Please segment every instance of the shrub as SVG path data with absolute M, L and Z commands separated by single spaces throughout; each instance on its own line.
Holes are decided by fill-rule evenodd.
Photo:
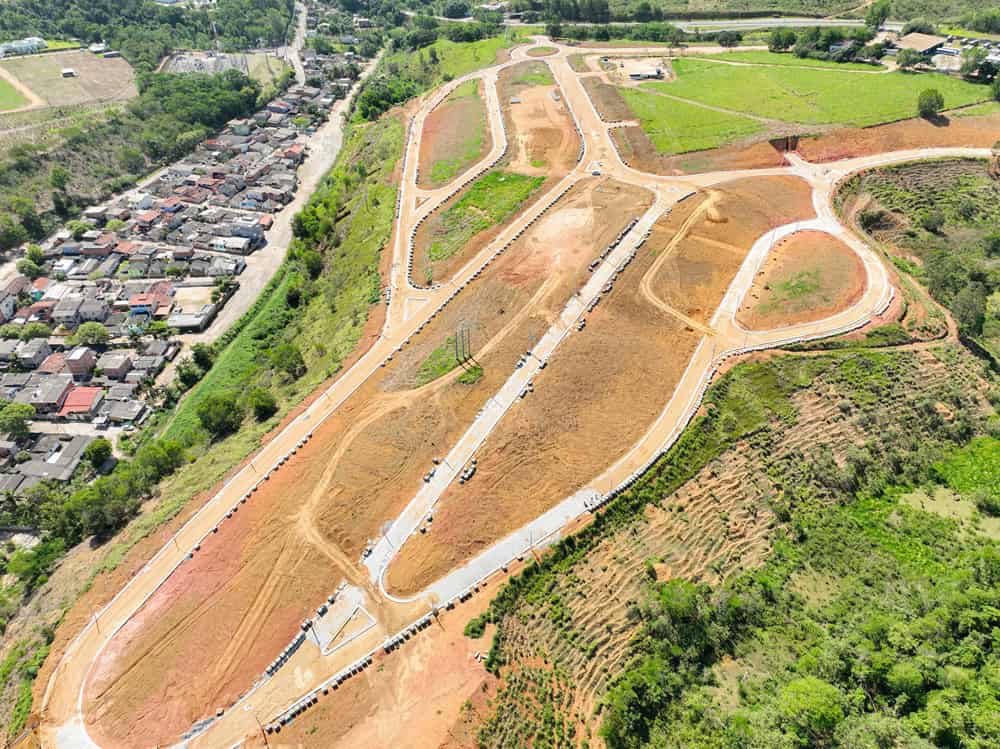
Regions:
M 112 456 L 112 446 L 109 440 L 102 437 L 96 439 L 87 446 L 84 451 L 84 458 L 90 463 L 93 468 L 98 469 Z
M 226 436 L 236 431 L 244 419 L 244 409 L 233 392 L 222 392 L 208 395 L 197 407 L 197 416 L 202 426 L 216 439 Z
M 276 413 L 277 409 L 277 402 L 273 394 L 269 391 L 263 388 L 253 388 L 248 394 L 247 399 L 248 404 L 252 410 L 257 421 L 264 421 Z
M 930 119 L 936 117 L 944 107 L 944 102 L 943 95 L 936 89 L 926 89 L 919 94 L 918 99 L 918 112 L 921 117 Z
M 926 231 L 937 234 L 941 231 L 945 223 L 945 218 L 942 212 L 937 210 L 931 210 L 924 214 L 920 219 L 920 224 Z

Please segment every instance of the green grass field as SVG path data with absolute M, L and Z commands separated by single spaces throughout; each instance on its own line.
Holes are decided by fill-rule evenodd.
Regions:
M 1000 113 L 1000 102 L 992 101 L 994 102 L 986 102 L 965 108 L 954 112 L 953 116 L 961 118 L 966 117 L 988 116 Z
M 935 87 L 943 94 L 946 108 L 969 105 L 989 98 L 989 88 L 938 74 L 914 74 L 895 72 L 882 75 L 865 75 L 854 72 L 788 67 L 738 67 L 685 58 L 675 61 L 674 69 L 678 77 L 676 81 L 647 83 L 643 86 L 690 100 L 785 121 L 809 124 L 835 124 L 866 126 L 917 116 L 916 107 L 919 92 Z
M 763 126 L 756 121 L 737 115 L 729 115 L 642 91 L 636 88 L 621 88 L 619 91 L 658 151 L 665 154 L 673 154 L 715 148 L 727 143 L 753 135 L 763 130 Z
M 800 58 L 790 53 L 774 53 L 762 50 L 745 50 L 719 54 L 699 56 L 698 60 L 717 60 L 733 62 L 741 62 L 765 65 L 775 65 L 793 67 L 820 68 L 838 70 L 848 70 L 876 72 L 883 66 L 876 66 L 859 63 L 838 63 L 829 61 L 806 58 Z
M 464 196 L 442 214 L 436 227 L 428 253 L 431 260 L 436 261 L 447 259 L 478 233 L 504 221 L 515 212 L 533 192 L 539 188 L 544 181 L 543 177 L 533 177 L 502 171 L 491 171 L 474 182 L 468 189 Z
M 463 106 L 462 112 L 466 113 L 461 137 L 449 145 L 452 156 L 435 161 L 432 166 L 430 176 L 432 183 L 436 185 L 444 184 L 452 179 L 462 170 L 478 158 L 482 148 L 486 124 L 486 114 L 485 105 L 478 93 L 478 80 L 470 80 L 456 88 L 448 98 L 447 102 L 460 102 Z
M 28 104 L 28 100 L 6 80 L 0 79 L 0 111 L 7 111 L 19 108 Z
M 539 86 L 554 85 L 555 81 L 548 66 L 540 62 L 533 62 L 522 67 L 517 77 L 512 79 L 512 83 L 527 86 Z
M 397 53 L 389 57 L 387 62 L 397 64 L 413 78 L 419 80 L 421 76 L 421 59 L 428 59 L 432 48 L 439 59 L 438 74 L 438 82 L 459 77 L 479 69 L 495 64 L 499 50 L 513 46 L 519 42 L 513 38 L 509 40 L 502 37 L 492 37 L 476 42 L 458 43 L 445 39 L 440 39 L 416 53 L 405 52 Z

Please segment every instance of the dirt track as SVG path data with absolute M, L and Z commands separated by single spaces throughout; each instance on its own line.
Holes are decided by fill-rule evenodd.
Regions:
M 195 745 L 226 746 L 258 730 L 253 718 L 271 722 L 292 701 L 380 644 L 384 637 L 428 610 L 426 602 L 399 603 L 384 595 L 379 577 L 357 563 L 357 553 L 407 506 L 433 456 L 446 452 L 487 398 L 509 375 L 524 346 L 517 338 L 548 327 L 586 271 L 565 251 L 578 246 L 589 225 L 572 191 L 562 195 L 557 208 L 480 275 L 479 267 L 555 198 L 595 168 L 630 189 L 656 196 L 656 206 L 670 206 L 696 189 L 767 176 L 808 183 L 817 218 L 781 225 L 741 248 L 746 258 L 735 268 L 734 250 L 718 249 L 726 270 L 714 274 L 707 294 L 685 314 L 701 316 L 716 334 L 684 333 L 682 322 L 651 307 L 636 291 L 652 254 L 640 254 L 588 320 L 587 329 L 562 340 L 533 392 L 486 436 L 483 469 L 464 490 L 500 487 L 513 493 L 540 488 L 520 481 L 515 469 L 526 461 L 548 481 L 536 504 L 507 520 L 502 493 L 482 500 L 494 510 L 470 536 L 461 536 L 468 514 L 456 510 L 455 466 L 438 466 L 443 523 L 407 544 L 398 562 L 405 565 L 410 545 L 441 537 L 437 548 L 430 542 L 410 584 L 414 589 L 451 569 L 432 589 L 445 601 L 524 549 L 520 540 L 501 537 L 510 530 L 538 534 L 563 518 L 549 513 L 535 521 L 532 516 L 577 486 L 601 494 L 620 484 L 679 435 L 719 357 L 742 348 L 765 347 L 858 326 L 882 309 L 892 295 L 884 269 L 868 248 L 843 230 L 828 207 L 833 186 L 845 173 L 912 154 L 817 166 L 793 158 L 791 166 L 754 171 L 729 171 L 679 178 L 647 174 L 621 164 L 610 136 L 561 50 L 545 59 L 585 139 L 584 157 L 571 174 L 557 183 L 454 273 L 452 285 L 426 290 L 413 288 L 406 267 L 410 228 L 448 197 L 448 187 L 422 191 L 414 185 L 421 129 L 409 141 L 392 266 L 393 300 L 381 339 L 317 401 L 260 452 L 253 467 L 236 475 L 99 616 L 68 649 L 45 694 L 46 743 L 63 746 L 134 746 L 175 739 L 194 719 L 208 717 L 242 691 L 296 629 L 296 622 L 343 578 L 363 592 L 379 625 L 371 634 L 327 658 L 308 642 L 280 672 L 193 740 Z M 805 228 L 834 232 L 862 259 L 867 286 L 856 304 L 825 319 L 748 334 L 736 324 L 735 314 L 774 243 Z M 457 317 L 482 315 L 484 377 L 464 392 L 454 382 L 456 372 L 416 391 L 406 387 L 424 352 L 441 344 Z M 216 535 L 211 530 L 265 472 L 305 437 L 313 437 Z M 492 133 L 504 134 L 494 68 L 467 77 L 484 79 Z M 632 419 L 616 420 L 629 377 L 644 372 Z M 592 451 L 587 459 L 571 465 L 559 460 L 566 443 L 585 435 L 578 449 Z M 687 233 L 710 248 L 732 240 L 692 226 Z M 204 535 L 205 550 L 169 574 Z M 655 276 L 648 287 L 664 300 L 671 289 Z M 586 506 L 569 501 L 565 517 L 579 516 Z M 434 104 L 433 95 L 416 116 L 421 125 Z M 498 153 L 506 136 L 496 138 L 485 163 Z M 609 359 L 604 370 L 589 372 L 601 354 Z M 652 335 L 648 326 L 654 322 L 671 337 Z M 389 447 L 394 457 L 381 460 L 375 449 Z M 788 222 L 809 217 L 790 208 Z M 551 272 L 566 261 L 566 275 Z M 509 65 L 525 58 L 518 48 Z M 461 291 L 441 313 L 439 305 Z

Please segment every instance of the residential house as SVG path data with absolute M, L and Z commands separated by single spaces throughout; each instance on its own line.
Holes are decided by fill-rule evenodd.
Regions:
M 70 372 L 75 378 L 80 379 L 88 377 L 96 367 L 97 358 L 94 351 L 88 347 L 84 346 L 78 346 L 65 356 L 65 362 Z
M 56 303 L 52 313 L 52 319 L 56 324 L 71 328 L 75 328 L 80 323 L 80 317 L 79 310 L 83 302 L 83 297 L 74 294 L 65 296 Z
M 59 374 L 49 375 L 35 375 L 23 389 L 15 397 L 15 402 L 27 403 L 35 407 L 36 411 L 39 415 L 45 415 L 57 412 L 62 406 L 69 392 L 73 386 L 73 379 L 71 374 Z
M 71 389 L 67 395 L 59 411 L 59 417 L 69 419 L 88 420 L 92 417 L 97 415 L 104 398 L 103 388 L 78 386 Z
M 47 341 L 43 338 L 36 338 L 29 341 L 22 342 L 17 349 L 17 360 L 19 365 L 25 369 L 35 369 L 50 355 L 51 349 Z
M 111 380 L 123 380 L 132 367 L 132 361 L 129 355 L 117 352 L 107 352 L 100 357 L 96 363 L 97 369 L 101 370 L 104 376 Z

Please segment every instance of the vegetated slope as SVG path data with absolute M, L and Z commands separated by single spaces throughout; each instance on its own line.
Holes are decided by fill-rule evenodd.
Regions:
M 62 129 L 57 143 L 21 144 L 7 149 L 0 160 L 0 212 L 0 250 L 8 250 L 28 240 L 39 240 L 48 234 L 59 221 L 75 214 L 83 206 L 103 199 L 113 193 L 129 187 L 152 168 L 187 153 L 212 132 L 234 117 L 246 116 L 256 108 L 260 86 L 235 69 L 216 75 L 189 75 L 151 74 L 141 79 L 139 97 L 123 109 L 108 112 Z M 53 190 L 53 171 L 59 169 L 66 181 Z
M 0 31 L 5 39 L 32 36 L 60 39 L 79 39 L 88 43 L 103 41 L 120 51 L 131 63 L 144 70 L 152 70 L 163 56 L 178 48 L 212 49 L 218 41 L 227 50 L 243 49 L 260 45 L 278 46 L 284 43 L 294 7 L 294 0 L 218 0 L 209 8 L 168 7 L 146 0 L 9 0 L 0 5 Z
M 867 172 L 854 177 L 843 187 L 839 197 L 843 210 L 856 219 L 861 228 L 889 248 L 898 268 L 926 285 L 932 296 L 953 311 L 963 334 L 979 341 L 1000 360 L 1000 181 L 986 160 L 944 160 L 917 162 Z
M 989 409 L 982 396 L 984 367 L 961 348 L 946 345 L 931 352 L 856 352 L 816 357 L 784 357 L 737 367 L 708 391 L 706 414 L 695 421 L 668 455 L 587 527 L 513 580 L 469 630 L 474 635 L 488 619 L 500 622 L 488 662 L 503 678 L 479 737 L 485 747 L 511 747 L 528 745 L 587 746 L 597 725 L 604 720 L 610 746 L 680 745 L 697 746 L 788 746 L 795 721 L 783 720 L 777 730 L 765 703 L 781 687 L 801 677 L 832 679 L 831 673 L 848 669 L 856 654 L 824 633 L 826 622 L 839 615 L 845 638 L 861 615 L 852 604 L 861 594 L 872 616 L 896 605 L 902 613 L 918 605 L 944 561 L 975 558 L 982 546 L 943 521 L 897 506 L 897 494 L 884 492 L 885 486 L 934 480 L 934 464 L 986 426 Z M 938 563 L 908 568 L 904 586 L 896 573 L 866 574 L 867 550 L 875 546 L 879 564 L 898 564 L 909 544 L 939 555 Z M 848 699 L 854 691 L 840 684 L 848 729 L 866 721 L 889 722 L 884 704 Z M 759 711 L 748 724 L 735 717 L 738 706 Z
M 162 543 L 152 532 L 180 514 L 194 496 L 211 488 L 271 432 L 295 405 L 340 366 L 356 347 L 380 288 L 378 268 L 381 249 L 390 232 L 395 200 L 394 173 L 402 151 L 403 128 L 398 119 L 389 116 L 375 124 L 354 126 L 336 163 L 303 212 L 305 218 L 289 259 L 253 307 L 221 342 L 209 375 L 166 419 L 168 434 L 194 442 L 188 453 L 198 456 L 159 487 L 159 498 L 83 568 L 74 561 L 82 550 L 76 548 L 55 572 L 48 565 L 42 572 L 53 576 L 41 591 L 64 590 L 64 597 L 44 597 L 46 605 L 22 611 L 12 624 L 19 633 L 33 633 L 40 623 L 50 624 L 63 618 L 61 607 L 71 607 L 52 644 L 54 657 L 47 660 L 34 690 L 42 689 L 56 658 L 98 607 L 108 600 Z M 211 391 L 228 398 L 237 392 L 239 399 L 225 401 L 248 415 L 237 434 L 211 440 L 200 427 L 196 405 Z M 46 639 L 32 636 L 22 655 L 13 658 L 12 673 L 24 676 L 24 692 L 30 696 L 33 678 L 44 655 L 36 655 Z M 275 411 L 255 411 L 262 392 L 273 396 Z M 91 588 L 85 601 L 75 602 L 85 586 Z
M 689 15 L 695 17 L 734 17 L 742 14 L 768 12 L 780 16 L 785 14 L 823 16 L 835 15 L 842 16 L 861 5 L 857 0 L 654 0 L 649 4 L 663 11 L 664 15 L 682 17 Z M 971 0 L 892 0 L 892 18 L 908 19 L 919 17 L 934 19 L 957 18 L 969 12 L 978 10 L 983 6 Z M 611 12 L 616 15 L 630 11 L 635 7 L 622 0 L 610 0 Z

